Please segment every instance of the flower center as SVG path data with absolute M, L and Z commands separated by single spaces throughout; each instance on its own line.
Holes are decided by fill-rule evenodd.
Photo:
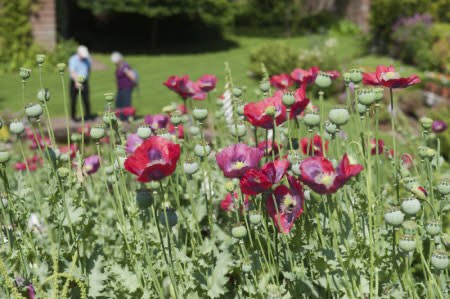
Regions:
M 283 199 L 283 201 L 280 206 L 280 211 L 283 213 L 292 213 L 294 208 L 296 207 L 297 203 L 293 197 L 289 194 L 287 194 Z
M 336 174 L 334 173 L 322 173 L 317 176 L 315 180 L 316 183 L 325 185 L 328 188 L 332 185 L 336 177 Z
M 237 170 L 241 169 L 246 166 L 247 166 L 247 164 L 243 162 L 239 161 L 238 161 L 233 165 L 233 169 Z
M 395 72 L 384 72 L 386 73 L 382 73 L 381 76 L 382 79 L 385 80 L 397 79 L 401 77 L 400 76 L 399 73 Z
M 277 111 L 275 106 L 270 106 L 266 108 L 265 113 L 267 115 L 271 116 L 275 116 Z

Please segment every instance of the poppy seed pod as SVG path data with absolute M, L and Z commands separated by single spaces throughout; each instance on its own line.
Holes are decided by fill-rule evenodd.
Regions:
M 242 270 L 244 273 L 248 273 L 251 272 L 252 268 L 252 264 L 250 260 L 246 260 L 242 262 Z
M 318 113 L 314 112 L 310 112 L 306 113 L 303 120 L 306 125 L 311 128 L 319 125 L 320 123 L 320 116 Z
M 441 231 L 441 225 L 440 221 L 434 220 L 429 220 L 425 228 L 427 232 L 430 236 L 434 236 L 438 235 Z
M 420 211 L 421 207 L 421 203 L 420 202 L 417 198 L 413 197 L 411 197 L 404 200 L 403 199 L 402 206 L 402 210 L 407 214 L 412 216 L 416 214 Z
M 167 226 L 170 228 L 174 227 L 178 222 L 178 217 L 176 212 L 173 208 L 169 207 L 162 208 L 159 216 L 160 223 L 165 227 Z
M 243 93 L 241 88 L 237 87 L 234 87 L 232 91 L 233 95 L 238 98 L 241 97 L 242 93 Z
M 268 92 L 270 88 L 270 83 L 269 81 L 264 79 L 264 80 L 261 81 L 259 86 L 260 90 L 264 93 Z
M 177 126 L 178 125 L 183 121 L 181 112 L 177 111 L 175 111 L 171 113 L 171 117 L 170 119 L 173 125 Z
M 110 126 L 115 126 L 117 123 L 117 116 L 112 112 L 105 112 L 102 119 L 105 125 Z
M 57 173 L 60 178 L 64 178 L 68 177 L 69 173 L 70 175 L 70 170 L 68 168 L 64 167 L 60 167 L 57 169 Z
M 333 135 L 337 132 L 337 128 L 336 124 L 335 124 L 331 122 L 327 121 L 325 124 L 325 130 L 328 134 Z
M 9 131 L 14 134 L 18 134 L 16 135 L 22 134 L 25 130 L 24 124 L 21 122 L 17 120 L 15 120 L 11 122 L 9 126 Z
M 20 68 L 19 74 L 23 81 L 27 80 L 31 75 L 31 70 L 26 68 Z
M 210 146 L 207 144 L 204 145 L 198 144 L 196 146 L 195 144 L 194 151 L 195 155 L 202 158 L 208 156 L 211 150 Z
M 440 194 L 444 196 L 450 194 L 450 185 L 449 183 L 445 181 L 442 181 L 437 185 L 437 189 Z
M 349 72 L 345 72 L 343 75 L 344 82 L 346 85 L 347 86 L 352 82 L 351 79 L 351 74 Z
M 251 223 L 255 225 L 259 224 L 262 220 L 262 215 L 257 211 L 252 211 L 249 216 L 249 219 L 250 223 Z
M 448 256 L 446 252 L 445 251 L 435 250 L 432 255 L 431 260 L 431 262 L 432 266 L 438 270 L 445 270 L 448 268 L 449 262 Z
M 10 153 L 7 149 L 1 148 L 0 149 L 0 163 L 3 164 L 8 162 L 10 158 Z
M 331 76 L 328 74 L 324 72 L 319 72 L 315 80 L 315 84 L 319 87 L 322 88 L 326 88 L 330 87 L 332 83 Z
M 144 140 L 150 137 L 152 134 L 151 128 L 147 125 L 145 124 L 138 127 L 137 132 L 138 137 Z
M 419 157 L 421 157 L 423 159 L 427 158 L 427 151 L 428 147 L 424 146 L 419 146 L 418 149 L 418 153 Z
M 113 165 L 109 165 L 104 167 L 105 173 L 107 175 L 112 175 L 114 173 L 114 169 Z
M 232 228 L 231 233 L 233 237 L 239 239 L 243 238 L 247 235 L 247 231 L 246 226 L 240 223 L 238 224 Z
M 42 115 L 43 111 L 43 109 L 41 105 L 37 103 L 29 103 L 25 108 L 25 112 L 28 118 L 38 118 Z
M 232 136 L 237 137 L 242 137 L 246 135 L 247 133 L 247 129 L 244 123 L 237 123 L 239 124 L 231 125 L 230 127 L 230 131 Z
M 66 64 L 64 63 L 58 63 L 56 66 L 58 70 L 60 73 L 61 74 L 63 74 L 66 68 Z
M 111 103 L 114 99 L 114 94 L 112 93 L 106 93 L 105 92 L 104 97 L 106 101 L 106 102 Z
M 48 89 L 46 88 L 42 88 L 44 89 L 40 89 L 37 94 L 37 99 L 42 103 L 48 102 L 50 99 L 50 93 Z
M 285 92 L 282 97 L 282 101 L 285 106 L 288 107 L 292 106 L 295 102 L 295 98 L 293 92 L 288 92 L 290 91 L 286 92 Z
M 43 54 L 37 54 L 36 56 L 36 60 L 37 64 L 41 65 L 45 62 L 46 56 Z
M 377 103 L 381 101 L 383 99 L 384 95 L 384 89 L 380 87 L 375 87 L 374 90 L 374 94 L 375 100 Z
M 399 248 L 404 251 L 406 252 L 410 252 L 415 250 L 416 248 L 416 239 L 414 235 L 413 235 L 406 234 L 401 237 L 400 236 L 399 244 Z
M 394 226 L 398 226 L 402 223 L 404 219 L 404 215 L 400 210 L 398 207 L 392 207 L 385 213 L 384 217 L 385 221 L 390 225 Z
M 92 126 L 90 130 L 90 136 L 95 140 L 99 140 L 105 136 L 105 130 L 103 124 L 96 124 Z
M 368 106 L 372 105 L 375 101 L 375 93 L 373 89 L 368 88 L 366 89 L 359 89 L 357 93 L 358 93 L 358 102 L 366 106 Z
M 365 114 L 367 110 L 367 106 L 363 104 L 359 103 L 357 105 L 357 110 L 360 115 L 364 115 Z
M 193 113 L 192 113 L 194 118 L 198 121 L 202 121 L 206 119 L 208 115 L 208 110 L 204 108 L 194 108 Z
M 146 188 L 141 188 L 137 190 L 136 191 L 136 202 L 139 208 L 144 210 L 149 208 L 153 203 L 154 202 L 153 193 L 150 189 Z
M 172 141 L 172 136 L 168 131 L 167 129 L 163 128 L 161 129 L 159 129 L 155 130 L 156 135 L 161 137 L 169 141 Z
M 184 163 L 183 164 L 183 168 L 185 173 L 189 175 L 193 175 L 194 174 L 199 170 L 199 166 L 198 162 L 195 161 L 190 159 L 186 159 Z
M 422 127 L 424 130 L 428 130 L 432 127 L 433 121 L 431 118 L 423 117 L 420 119 L 420 123 Z
M 332 123 L 338 125 L 336 126 L 341 126 L 346 124 L 348 121 L 350 116 L 348 111 L 347 108 L 343 107 L 338 107 L 330 110 L 329 114 L 329 118 Z
M 239 116 L 243 116 L 244 114 L 244 110 L 245 104 L 241 102 L 241 103 L 237 105 L 236 112 Z
M 402 179 L 402 182 L 407 190 L 410 191 L 411 191 L 414 186 L 418 185 L 418 182 L 416 178 L 412 177 L 407 177 Z
M 362 80 L 363 78 L 361 69 L 351 69 L 350 71 L 349 69 L 350 77 L 351 81 L 356 84 L 359 84 Z
M 230 180 L 225 183 L 225 189 L 228 190 L 226 191 L 230 193 L 234 191 L 236 187 L 236 184 L 232 181 L 234 180 Z
M 418 226 L 416 222 L 411 220 L 407 220 L 402 223 L 402 227 L 405 234 L 414 235 L 416 234 Z
M 189 131 L 192 136 L 196 136 L 200 135 L 200 128 L 197 126 L 190 126 L 189 129 Z

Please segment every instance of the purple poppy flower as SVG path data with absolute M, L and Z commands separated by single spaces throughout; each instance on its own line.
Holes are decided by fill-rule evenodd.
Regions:
M 245 144 L 239 143 L 240 144 L 235 144 L 225 148 L 220 152 L 216 156 L 216 160 L 218 165 L 223 172 L 225 177 L 230 178 L 240 178 L 245 174 L 247 170 L 257 167 L 259 162 L 263 156 L 264 152 L 257 148 L 251 147 Z
M 169 117 L 167 115 L 163 114 L 158 114 L 154 115 L 149 115 L 145 116 L 144 122 L 149 125 L 152 129 L 153 130 L 164 128 L 166 128 L 167 125 L 169 121 Z
M 96 173 L 100 166 L 100 162 L 99 157 L 100 156 L 94 155 L 87 157 L 84 162 L 83 169 L 86 174 L 90 175 Z
M 137 134 L 129 134 L 127 138 L 125 149 L 128 154 L 132 154 L 136 149 L 143 141 Z
M 197 85 L 202 92 L 208 92 L 212 90 L 216 87 L 217 80 L 216 76 L 208 74 L 205 74 L 196 81 Z
M 436 133 L 440 133 L 445 131 L 447 128 L 448 127 L 445 121 L 437 120 L 432 122 L 432 131 Z

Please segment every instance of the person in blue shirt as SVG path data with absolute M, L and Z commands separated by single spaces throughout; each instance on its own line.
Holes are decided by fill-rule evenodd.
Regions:
M 80 91 L 81 91 L 81 96 L 84 107 L 84 118 L 88 120 L 94 118 L 95 116 L 91 114 L 89 94 L 89 79 L 91 68 L 91 61 L 88 49 L 84 46 L 78 46 L 77 53 L 70 57 L 68 65 L 69 70 L 70 74 L 70 86 L 71 110 L 71 114 L 72 120 L 77 122 L 81 119 L 76 116 L 77 103 L 77 99 Z M 79 84 L 78 77 L 80 76 L 84 77 L 84 82 Z

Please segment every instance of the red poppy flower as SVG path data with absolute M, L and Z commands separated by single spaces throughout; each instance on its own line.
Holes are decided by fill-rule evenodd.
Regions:
M 292 119 L 296 117 L 302 113 L 311 101 L 306 97 L 306 85 L 302 85 L 301 87 L 297 89 L 294 93 L 295 102 L 294 103 L 290 108 L 290 118 Z
M 278 186 L 274 191 L 275 199 L 272 195 L 267 198 L 266 205 L 269 215 L 273 220 L 279 231 L 286 234 L 290 232 L 295 220 L 303 213 L 304 207 L 304 198 L 303 189 L 298 180 L 293 177 L 288 175 L 287 177 L 290 187 L 283 185 Z
M 181 78 L 181 77 L 173 75 L 174 76 L 170 76 L 166 81 L 167 82 L 163 82 L 164 85 L 170 89 L 170 90 L 175 91 L 177 90 L 177 86 L 179 81 Z
M 205 93 L 210 91 L 214 89 L 216 86 L 217 81 L 217 77 L 213 75 L 207 74 L 205 74 L 197 80 L 197 85 L 201 91 Z
M 27 168 L 27 164 L 28 166 L 28 170 L 32 172 L 37 170 L 37 168 L 43 164 L 42 158 L 41 158 L 37 155 L 35 155 L 30 158 L 28 158 L 27 157 L 26 162 L 16 162 L 14 166 L 16 171 L 25 171 Z
M 377 144 L 376 139 L 371 139 L 370 145 L 371 155 L 376 155 L 377 153 Z M 383 153 L 384 149 L 384 141 L 380 139 L 378 139 L 378 154 L 379 154 Z
M 70 159 L 73 160 L 75 158 L 77 150 L 77 148 L 76 144 L 72 144 L 74 143 L 70 144 L 70 148 L 69 148 L 66 146 L 64 146 L 60 147 L 60 153 L 63 154 L 69 153 L 70 155 Z
M 177 126 L 177 130 L 178 134 L 177 135 L 178 139 L 184 139 L 184 126 L 180 124 L 180 125 Z M 171 123 L 169 123 L 167 127 L 168 132 L 173 135 L 177 134 L 176 133 L 175 126 Z
M 251 169 L 245 173 L 240 182 L 241 191 L 245 194 L 250 195 L 256 195 L 269 190 L 273 185 L 281 181 L 281 180 L 286 173 L 290 163 L 286 160 L 275 160 L 274 162 L 270 162 L 265 164 L 262 169 Z
M 152 136 L 144 141 L 125 161 L 124 166 L 126 170 L 138 176 L 138 181 L 143 182 L 158 181 L 172 174 L 175 170 L 180 154 L 180 145 L 171 142 L 160 136 Z
M 225 148 L 216 155 L 216 160 L 218 165 L 223 172 L 225 177 L 230 178 L 240 178 L 250 169 L 257 167 L 263 155 L 263 151 L 257 148 L 251 147 L 245 144 L 239 143 L 240 144 L 235 144 Z
M 401 166 L 407 169 L 410 169 L 413 165 L 413 158 L 411 154 L 405 153 L 406 154 L 402 154 L 401 159 Z
M 307 137 L 302 138 L 300 142 L 303 154 L 306 155 L 308 154 L 308 143 L 309 145 L 309 155 L 318 156 L 323 156 L 322 139 L 319 135 L 315 135 L 313 138 L 313 142 L 311 144 L 311 140 Z M 326 153 L 328 151 L 328 147 L 329 141 L 325 141 L 324 149 Z
M 228 212 L 234 211 L 235 209 L 235 203 L 239 201 L 238 192 L 235 191 L 232 198 L 231 193 L 227 193 L 227 194 L 224 199 L 220 202 L 220 208 L 225 211 Z M 249 205 L 249 196 L 246 195 L 244 198 L 244 205 L 246 210 L 248 209 Z M 240 209 L 242 210 L 243 207 L 241 205 Z
M 314 66 L 307 70 L 305 70 L 298 68 L 294 69 L 290 74 L 292 79 L 299 84 L 302 84 L 307 85 L 313 83 L 316 77 L 320 70 L 317 66 Z
M 258 148 L 264 152 L 266 156 L 270 156 L 272 155 L 272 151 L 274 151 L 274 155 L 278 155 L 279 151 L 279 150 L 283 147 L 275 142 L 274 144 L 273 141 L 269 140 L 267 142 L 267 154 L 266 151 L 266 142 L 264 141 L 259 142 L 257 146 Z
M 350 164 L 347 154 L 345 154 L 342 160 L 335 170 L 331 161 L 323 157 L 310 157 L 304 160 L 300 164 L 300 171 L 301 173 L 300 180 L 310 187 L 311 189 L 320 194 L 330 194 L 335 192 L 345 184 L 351 177 L 355 176 L 360 173 L 364 167 L 358 164 L 354 165 Z
M 420 78 L 414 74 L 408 77 L 400 77 L 399 73 L 396 72 L 393 66 L 388 67 L 383 65 L 378 65 L 375 72 L 369 72 L 363 73 L 363 82 L 365 85 L 382 86 L 389 88 L 405 88 L 412 85 L 417 84 L 421 82 Z
M 272 129 L 274 125 L 273 119 L 275 118 L 276 125 L 280 125 L 286 121 L 286 107 L 282 103 L 281 97 L 283 92 L 278 92 L 273 96 L 265 99 L 259 102 L 253 103 L 249 103 L 244 106 L 244 114 L 249 122 L 254 126 L 263 128 L 268 129 Z
M 294 82 L 291 77 L 287 74 L 279 74 L 281 75 L 277 75 L 271 76 L 270 80 L 270 84 L 275 88 L 280 89 L 286 89 L 291 86 L 292 86 Z

